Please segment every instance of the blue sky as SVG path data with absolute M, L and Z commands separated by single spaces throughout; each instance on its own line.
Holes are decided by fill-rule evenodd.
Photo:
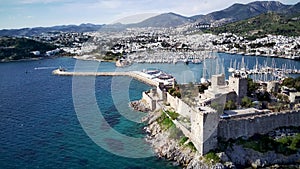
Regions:
M 241 0 L 237 1 L 233 0 L 216 0 L 212 1 L 206 0 L 1 0 L 0 11 L 0 29 L 29 27 L 48 26 L 74 24 L 88 23 L 103 24 L 107 24 L 117 22 L 131 22 L 133 17 L 137 21 L 156 14 L 168 12 L 174 12 L 185 16 L 189 16 L 201 14 L 206 14 L 210 12 L 223 9 L 235 3 L 246 3 L 253 2 L 250 0 Z M 294 4 L 298 2 L 297 0 L 281 0 L 280 2 L 287 4 Z M 133 16 L 136 16 L 129 18 L 126 16 Z

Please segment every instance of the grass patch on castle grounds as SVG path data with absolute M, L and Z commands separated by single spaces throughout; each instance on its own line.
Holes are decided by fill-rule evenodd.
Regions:
M 172 120 L 174 120 L 178 118 L 179 116 L 179 114 L 174 111 L 169 111 L 169 110 L 164 113 L 166 113 L 170 116 Z
M 158 123 L 162 129 L 162 130 L 166 130 L 169 129 L 173 124 L 174 126 L 174 124 L 171 119 L 167 116 L 165 112 L 162 112 L 162 114 L 157 120 Z
M 184 145 L 184 144 L 189 138 L 185 136 L 184 136 L 180 138 L 179 143 L 180 146 Z
M 205 163 L 210 164 L 216 164 L 220 162 L 221 161 L 219 157 L 215 152 L 211 151 L 210 152 L 205 155 L 204 154 L 204 159 Z
M 300 134 L 297 134 L 293 136 L 287 136 L 277 139 L 273 139 L 266 135 L 255 135 L 247 140 L 242 139 L 238 139 L 236 142 L 237 144 L 242 145 L 246 148 L 249 148 L 259 152 L 264 153 L 270 151 L 274 151 L 277 153 L 282 154 L 287 156 L 290 155 L 297 153 L 297 149 L 299 149 L 300 147 Z
M 192 142 L 188 142 L 188 143 L 184 145 L 189 148 L 194 152 L 198 151 L 197 150 Z

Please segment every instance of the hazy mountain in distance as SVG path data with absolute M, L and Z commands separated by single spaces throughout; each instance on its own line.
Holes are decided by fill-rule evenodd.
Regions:
M 223 10 L 218 11 L 210 13 L 206 15 L 197 15 L 189 17 L 184 16 L 174 13 L 165 13 L 151 17 L 138 23 L 128 24 L 115 23 L 117 24 L 104 25 L 84 24 L 78 26 L 74 25 L 47 27 L 28 28 L 7 30 L 0 30 L 0 36 L 27 36 L 38 35 L 42 33 L 59 31 L 66 32 L 85 32 L 102 30 L 103 31 L 119 31 L 123 30 L 127 28 L 138 27 L 174 27 L 186 24 L 193 23 L 203 23 L 214 24 L 218 26 L 237 21 L 243 20 L 269 12 L 282 13 L 288 15 L 300 12 L 300 3 L 293 5 L 286 5 L 281 3 L 277 1 L 257 1 L 246 4 L 241 4 L 237 3 Z
M 174 27 L 185 24 L 194 22 L 193 21 L 193 20 L 187 17 L 176 14 L 171 12 L 169 13 L 164 13 L 147 19 L 141 22 L 133 24 L 130 24 L 127 26 L 132 27 Z
M 283 12 L 291 15 L 293 14 L 298 13 L 300 12 L 300 2 L 299 2 L 296 4 L 291 6 L 286 10 Z
M 0 30 L 0 36 L 30 36 L 39 35 L 43 33 L 52 32 L 86 32 L 97 31 L 102 28 L 103 25 L 87 24 L 83 24 L 79 25 L 65 25 L 49 27 L 39 27 L 31 28 L 13 29 L 6 29 Z
M 135 24 L 130 24 L 129 27 L 174 27 L 185 24 L 194 22 L 201 23 L 210 23 L 219 22 L 223 24 L 246 19 L 251 18 L 258 15 L 269 12 L 284 13 L 292 13 L 298 11 L 300 7 L 299 3 L 295 5 L 285 5 L 277 1 L 257 1 L 246 4 L 241 4 L 237 3 L 223 10 L 218 11 L 210 13 L 206 15 L 197 15 L 189 17 L 182 16 L 174 13 L 166 13 L 149 18 L 139 23 Z
M 280 12 L 288 9 L 292 5 L 285 5 L 277 1 L 257 1 L 246 4 L 241 4 L 237 3 L 223 10 L 218 11 L 210 13 L 206 15 L 197 17 L 199 18 L 193 17 L 197 22 L 207 23 L 211 23 L 220 20 L 228 20 L 228 22 L 238 21 L 250 18 L 264 13 L 271 12 Z

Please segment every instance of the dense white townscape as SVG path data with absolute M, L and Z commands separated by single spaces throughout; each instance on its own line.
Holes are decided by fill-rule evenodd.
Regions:
M 289 59 L 299 59 L 300 47 L 300 37 L 287 37 L 279 35 L 280 36 L 274 35 L 267 35 L 266 37 L 253 40 L 248 40 L 243 37 L 239 37 L 236 35 L 228 33 L 222 33 L 216 40 L 215 38 L 214 44 L 218 46 L 218 50 L 222 52 L 234 53 L 238 53 L 248 55 L 257 55 L 277 57 L 281 57 Z
M 205 57 L 215 57 L 207 53 L 214 51 L 235 54 L 251 55 L 256 56 L 263 56 L 280 57 L 290 59 L 299 59 L 300 51 L 300 37 L 290 37 L 274 35 L 268 35 L 264 37 L 251 40 L 231 33 L 225 33 L 217 35 L 202 33 L 199 29 L 190 31 L 191 27 L 187 26 L 182 26 L 177 28 L 128 28 L 122 31 L 105 31 L 101 30 L 96 32 L 78 33 L 67 33 L 59 32 L 43 34 L 42 36 L 34 37 L 35 40 L 46 41 L 60 46 L 63 51 L 82 59 L 96 59 L 113 60 L 121 58 L 129 62 L 168 63 L 175 63 L 178 61 L 187 61 L 195 63 L 201 63 Z

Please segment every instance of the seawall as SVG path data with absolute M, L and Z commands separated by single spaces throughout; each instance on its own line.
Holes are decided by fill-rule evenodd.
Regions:
M 142 75 L 138 72 L 137 71 L 119 72 L 70 72 L 62 71 L 58 69 L 55 70 L 51 73 L 55 75 L 66 76 L 126 76 L 131 77 L 142 82 L 152 86 L 157 86 L 158 84 L 159 83 L 146 77 Z

